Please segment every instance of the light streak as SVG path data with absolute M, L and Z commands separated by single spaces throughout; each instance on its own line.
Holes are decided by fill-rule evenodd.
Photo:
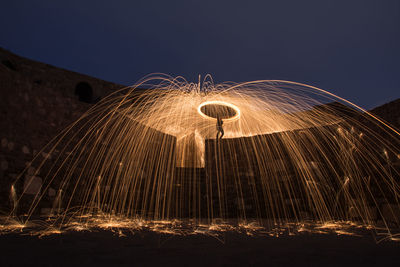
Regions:
M 236 106 L 230 103 L 222 101 L 207 101 L 200 104 L 197 109 L 199 114 L 203 117 L 207 119 L 215 120 L 217 119 L 209 116 L 208 116 L 201 111 L 201 108 L 208 105 L 216 105 L 227 106 L 235 110 L 235 115 L 229 118 L 225 118 L 224 121 L 225 122 L 230 122 L 238 120 L 240 117 L 240 109 Z
M 31 163 L 44 180 L 40 192 L 31 198 L 31 203 L 25 203 L 24 172 L 13 183 L 10 190 L 11 212 L 0 228 L 2 233 L 19 231 L 42 235 L 63 233 L 70 231 L 92 231 L 96 229 L 106 229 L 123 236 L 130 232 L 146 230 L 164 234 L 204 234 L 214 236 L 227 231 L 237 231 L 252 235 L 259 234 L 277 236 L 310 232 L 358 235 L 362 229 L 385 234 L 385 238 L 396 240 L 400 224 L 398 199 L 400 194 L 399 169 L 390 161 L 399 157 L 399 133 L 378 118 L 346 100 L 318 88 L 288 81 L 262 81 L 214 84 L 209 76 L 205 82 L 189 83 L 180 77 L 174 78 L 159 75 L 146 77 L 133 87 L 123 89 L 103 99 L 46 146 L 37 155 L 52 154 L 51 158 L 36 157 Z M 220 105 L 234 110 L 236 114 L 224 119 L 224 139 L 216 141 L 215 118 L 205 115 L 201 109 L 208 105 Z M 44 222 L 36 219 L 42 208 L 53 211 Z M 339 106 L 322 104 L 332 101 L 340 102 Z M 394 142 L 389 142 L 380 135 L 381 131 Z M 51 198 L 48 193 L 50 189 L 57 194 Z

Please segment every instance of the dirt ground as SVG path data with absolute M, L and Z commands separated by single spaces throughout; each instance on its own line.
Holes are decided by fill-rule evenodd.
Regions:
M 377 244 L 372 236 L 362 237 L 355 237 L 331 235 L 305 234 L 294 236 L 286 236 L 277 238 L 262 236 L 253 237 L 238 233 L 231 232 L 223 234 L 218 238 L 203 235 L 181 236 L 175 236 L 149 232 L 141 232 L 121 237 L 110 231 L 97 231 L 95 232 L 72 232 L 60 235 L 53 235 L 40 238 L 33 236 L 17 234 L 6 234 L 0 236 L 1 255 L 0 260 L 0 266 L 400 266 L 400 242 L 387 241 Z

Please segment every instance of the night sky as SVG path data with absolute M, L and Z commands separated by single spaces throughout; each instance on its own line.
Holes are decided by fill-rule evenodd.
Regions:
M 330 91 L 368 109 L 400 97 L 400 0 L 312 0 L 241 1 L 147 0 L 115 1 L 70 0 L 66 1 L 56 0 L 13 0 L 1 2 L 0 31 L 0 46 L 22 56 L 110 81 L 128 85 L 132 84 L 145 75 L 154 72 L 160 72 L 175 76 L 182 75 L 189 81 L 197 81 L 199 75 L 211 74 L 216 82 L 231 81 L 237 82 L 261 79 L 281 79 L 307 83 Z

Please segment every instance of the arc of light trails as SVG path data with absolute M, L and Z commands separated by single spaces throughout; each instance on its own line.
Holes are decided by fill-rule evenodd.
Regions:
M 241 83 L 233 86 L 228 89 L 232 89 L 243 86 L 243 85 L 252 84 L 269 82 L 284 83 L 303 86 L 306 87 L 311 88 L 324 93 L 338 99 L 360 110 L 365 113 L 369 116 L 378 121 L 394 132 L 398 135 L 400 135 L 400 132 L 385 122 L 381 119 L 359 106 L 349 101 L 330 92 L 317 87 L 301 83 L 291 81 L 281 80 L 256 80 L 258 81 L 253 81 Z
M 123 88 L 116 92 L 129 89 L 129 91 L 120 96 L 115 97 L 117 94 L 113 94 L 105 98 L 101 105 L 97 105 L 88 110 L 80 119 L 87 117 L 90 115 L 96 115 L 100 108 L 109 106 L 113 109 L 110 110 L 105 110 L 107 116 L 105 116 L 94 121 L 94 123 L 90 125 L 90 130 L 84 133 L 86 138 L 91 135 L 98 125 L 105 121 L 106 123 L 108 116 L 113 117 L 115 113 L 119 113 L 119 110 L 137 88 L 148 81 L 155 80 L 161 80 L 160 84 L 156 85 L 149 89 L 166 89 L 165 92 L 167 93 L 173 90 L 199 90 L 195 92 L 201 93 L 200 85 L 195 86 L 186 82 L 182 82 L 178 78 L 172 79 L 168 79 L 161 77 L 149 77 L 151 78 L 144 79 L 132 87 Z M 279 88 L 282 83 L 282 89 L 297 90 L 296 86 L 292 88 L 289 86 L 285 89 L 284 86 L 291 85 L 299 86 L 299 91 L 308 92 L 307 88 L 312 90 L 308 91 L 313 94 L 317 92 L 321 92 L 321 96 L 328 98 L 337 99 L 361 111 L 373 119 L 379 122 L 398 135 L 400 135 L 398 131 L 377 117 L 366 111 L 360 107 L 332 93 L 316 87 L 300 83 L 281 80 L 257 80 L 259 81 L 254 81 L 231 85 L 227 83 L 215 86 L 211 85 L 211 88 L 215 89 L 215 91 L 224 92 L 244 86 L 244 89 L 250 89 L 253 87 L 246 88 L 246 85 L 259 84 L 261 89 L 268 86 Z M 220 104 L 229 106 L 227 102 L 216 102 L 210 101 L 201 103 L 197 110 L 198 112 L 202 106 L 209 104 Z M 62 138 L 68 133 L 77 122 L 75 122 L 62 134 Z M 239 119 L 240 113 L 239 108 L 230 106 L 232 108 L 237 112 L 237 116 Z M 35 209 L 39 203 L 35 201 L 35 206 L 31 206 L 31 210 Z M 156 96 L 156 91 L 148 93 L 151 96 Z M 346 180 L 344 186 L 348 186 L 348 180 Z M 155 102 L 157 99 L 149 99 Z M 314 100 L 311 96 L 309 100 Z M 60 140 L 57 140 L 56 144 L 58 144 Z M 192 112 L 196 112 L 195 108 Z M 55 146 L 51 149 L 54 150 Z

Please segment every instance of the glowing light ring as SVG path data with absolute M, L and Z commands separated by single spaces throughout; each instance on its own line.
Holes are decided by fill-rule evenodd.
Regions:
M 230 122 L 238 120 L 241 114 L 240 111 L 240 109 L 236 106 L 230 103 L 222 101 L 208 101 L 201 103 L 198 107 L 198 113 L 203 117 L 207 119 L 216 120 L 216 118 L 209 116 L 203 113 L 201 110 L 202 107 L 208 105 L 221 105 L 229 107 L 235 110 L 236 113 L 235 116 L 225 119 L 222 120 L 225 122 Z

